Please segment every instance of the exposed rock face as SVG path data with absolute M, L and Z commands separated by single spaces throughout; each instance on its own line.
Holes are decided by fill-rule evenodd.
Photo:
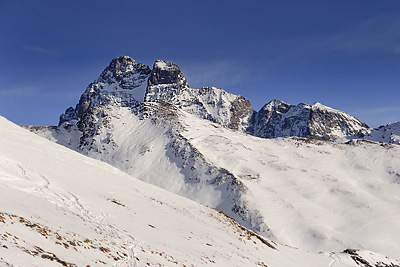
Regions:
M 83 117 L 87 119 L 96 114 L 92 113 L 84 115 L 87 111 L 99 106 L 110 105 L 121 107 L 132 107 L 143 102 L 152 102 L 160 100 L 170 103 L 183 110 L 200 118 L 209 120 L 231 129 L 264 138 L 273 138 L 287 136 L 294 136 L 325 140 L 333 140 L 341 137 L 357 135 L 361 130 L 363 135 L 368 135 L 368 126 L 351 116 L 343 112 L 329 108 L 318 103 L 311 105 L 305 104 L 291 105 L 279 100 L 274 100 L 265 105 L 259 112 L 255 112 L 250 102 L 242 96 L 229 93 L 219 88 L 213 87 L 191 88 L 177 64 L 172 62 L 159 60 L 155 61 L 152 71 L 148 66 L 137 62 L 129 57 L 123 56 L 114 59 L 98 78 L 88 86 L 75 108 L 70 107 L 60 117 L 60 125 L 65 122 L 70 123 L 79 122 Z M 90 130 L 81 128 L 88 123 L 81 121 L 77 125 L 84 132 Z M 98 108 L 93 112 L 99 112 Z
M 357 134 L 356 137 L 377 142 L 385 142 L 387 143 L 400 145 L 400 122 L 396 122 L 398 123 L 392 123 L 372 129 L 370 129 L 364 130 Z
M 148 82 L 149 86 L 162 84 L 173 85 L 184 88 L 189 87 L 189 86 L 178 65 L 172 62 L 161 60 L 156 60 L 153 66 L 153 69 L 149 78 Z
M 400 267 L 400 262 L 396 261 L 397 260 L 392 260 L 387 257 L 368 251 L 361 251 L 357 249 L 347 249 L 342 252 L 348 254 L 349 254 L 351 258 L 358 266 L 367 267 Z
M 355 118 L 344 112 L 330 108 L 319 103 L 316 103 L 311 106 L 311 117 L 308 125 L 310 133 L 309 137 L 325 140 L 332 140 L 336 139 L 340 137 L 353 135 L 357 133 L 362 130 L 370 128 L 369 126 Z
M 257 114 L 255 120 L 253 135 L 264 138 L 273 138 L 287 136 L 291 136 L 306 137 L 310 138 L 330 141 L 345 136 L 350 136 L 356 134 L 361 130 L 369 129 L 369 127 L 355 118 L 344 112 L 332 109 L 319 103 L 311 105 L 302 103 L 297 105 L 291 105 L 279 100 L 273 100 L 264 106 Z
M 104 105 L 94 106 L 84 112 L 78 121 L 72 121 L 56 127 L 26 127 L 31 131 L 90 157 L 106 162 L 139 179 L 153 184 L 167 190 L 221 210 L 248 227 L 271 235 L 267 226 L 257 209 L 249 205 L 248 189 L 240 180 L 227 170 L 214 165 L 207 162 L 204 157 L 181 133 L 185 127 L 182 123 L 183 117 L 187 115 L 171 103 L 160 100 L 152 102 L 146 102 L 138 104 L 133 107 L 123 107 L 112 105 Z M 150 171 L 141 167 L 142 161 L 157 162 L 157 170 Z
M 63 124 L 61 123 L 80 119 L 83 114 L 89 109 L 95 106 L 111 104 L 121 106 L 133 106 L 143 101 L 146 87 L 146 83 L 151 71 L 149 67 L 141 63 L 137 63 L 131 57 L 124 56 L 113 59 L 107 68 L 102 73 L 99 78 L 89 85 L 81 97 L 75 109 L 71 107 L 67 109 L 65 113 L 61 115 L 59 125 Z
M 214 87 L 190 88 L 186 80 L 177 65 L 171 62 L 163 61 L 156 61 L 149 79 L 145 100 L 149 102 L 157 100 L 162 100 L 175 105 L 183 110 L 199 117 L 205 119 L 218 123 L 226 127 L 244 132 L 248 131 L 249 122 L 254 111 L 249 101 L 242 96 L 229 93 L 219 88 Z

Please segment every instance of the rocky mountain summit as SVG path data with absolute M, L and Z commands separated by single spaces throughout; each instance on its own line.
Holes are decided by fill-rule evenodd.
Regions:
M 70 107 L 60 117 L 60 125 L 65 122 L 79 121 L 84 117 L 89 117 L 84 113 L 95 107 L 109 104 L 124 107 L 133 107 L 140 103 L 161 100 L 170 103 L 183 110 L 200 118 L 209 120 L 231 129 L 263 138 L 272 138 L 290 136 L 305 137 L 315 139 L 331 141 L 341 137 L 353 136 L 362 131 L 366 131 L 369 127 L 347 113 L 330 108 L 318 103 L 311 105 L 306 104 L 292 105 L 279 100 L 273 100 L 261 108 L 258 112 L 254 110 L 250 102 L 242 96 L 229 93 L 222 89 L 214 87 L 191 88 L 178 65 L 172 62 L 161 60 L 155 62 L 152 69 L 142 63 L 136 63 L 131 57 L 123 56 L 112 60 L 110 64 L 103 72 L 98 79 L 91 83 L 83 94 L 75 108 Z
M 288 136 L 306 137 L 308 138 L 331 141 L 344 136 L 353 136 L 361 131 L 369 128 L 366 124 L 344 112 L 330 108 L 319 103 L 315 103 L 312 105 L 302 103 L 297 105 L 291 105 L 279 100 L 273 100 L 261 108 L 261 110 L 256 114 L 253 135 L 264 138 L 274 138 Z
M 360 138 L 377 142 L 385 142 L 387 143 L 400 145 L 400 122 L 396 122 L 398 123 L 389 123 L 389 124 L 378 127 L 377 128 L 364 130 L 357 134 L 356 138 Z
M 109 65 L 95 81 L 90 84 L 81 96 L 79 102 L 75 108 L 71 107 L 66 110 L 60 117 L 59 125 L 65 122 L 70 122 L 80 120 L 85 113 L 85 112 L 96 106 L 111 104 L 126 107 L 131 107 L 143 101 L 144 96 L 148 79 L 151 71 L 149 67 L 141 63 L 136 63 L 136 61 L 129 57 L 125 56 L 121 56 L 112 60 Z
M 231 129 L 238 130 L 243 132 L 247 131 L 249 125 L 249 121 L 254 111 L 250 102 L 242 96 L 229 93 L 219 88 L 214 87 L 190 88 L 188 83 L 177 65 L 173 63 L 165 61 L 155 61 L 149 81 L 144 101 L 151 101 L 162 100 L 173 104 L 179 108 L 200 118 L 209 120 L 215 122 Z

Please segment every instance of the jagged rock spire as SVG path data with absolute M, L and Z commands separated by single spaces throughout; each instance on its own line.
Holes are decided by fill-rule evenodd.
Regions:
M 113 104 L 121 106 L 133 106 L 143 101 L 147 83 L 151 70 L 148 66 L 141 63 L 138 63 L 130 57 L 126 56 L 119 56 L 121 57 L 114 58 L 97 79 L 89 85 L 85 91 L 81 96 L 79 102 L 76 106 L 75 109 L 71 107 L 67 109 L 65 113 L 61 115 L 59 125 L 65 122 L 76 120 L 79 120 L 84 113 L 89 109 L 94 106 Z
M 149 78 L 148 82 L 149 86 L 155 85 L 166 84 L 174 84 L 181 87 L 189 87 L 189 86 L 178 65 L 172 62 L 168 61 L 160 60 L 156 60 L 153 66 L 153 69 Z
M 150 102 L 162 100 L 172 104 L 181 109 L 198 117 L 218 123 L 229 128 L 264 138 L 273 138 L 287 136 L 295 136 L 326 140 L 333 140 L 341 137 L 354 135 L 370 127 L 348 114 L 325 106 L 319 103 L 311 105 L 305 104 L 291 105 L 279 100 L 274 100 L 265 105 L 258 113 L 254 111 L 250 102 L 242 96 L 229 93 L 219 88 L 212 87 L 190 88 L 188 83 L 178 65 L 172 62 L 163 60 L 156 60 L 152 69 L 142 63 L 138 63 L 128 56 L 122 56 L 113 59 L 98 78 L 88 86 L 75 108 L 70 107 L 60 117 L 60 124 L 80 120 L 86 112 L 96 106 L 113 105 L 124 107 L 132 107 L 142 102 Z

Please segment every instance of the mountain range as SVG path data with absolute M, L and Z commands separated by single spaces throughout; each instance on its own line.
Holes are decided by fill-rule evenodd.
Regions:
M 152 68 L 124 56 L 113 59 L 100 76 L 87 87 L 76 106 L 68 108 L 60 117 L 59 126 L 22 126 L 34 133 L 70 149 L 62 148 L 4 122 L 4 140 L 14 134 L 19 137 L 2 145 L 9 148 L 4 156 L 5 182 L 14 179 L 11 188 L 35 199 L 33 203 L 47 200 L 62 207 L 72 225 L 82 223 L 69 213 L 85 218 L 81 213 L 96 214 L 84 220 L 90 228 L 105 232 L 114 232 L 114 239 L 138 240 L 129 236 L 131 231 L 147 240 L 152 240 L 146 248 L 126 243 L 116 263 L 145 266 L 143 258 L 156 264 L 157 260 L 147 255 L 156 239 L 151 233 L 152 227 L 143 229 L 142 235 L 125 225 L 108 219 L 111 213 L 97 214 L 103 205 L 112 204 L 126 208 L 141 201 L 137 198 L 130 199 L 128 188 L 135 188 L 145 198 L 160 192 L 147 185 L 144 193 L 138 179 L 164 189 L 162 202 L 168 203 L 178 195 L 182 197 L 165 206 L 184 210 L 193 205 L 191 213 L 168 211 L 167 221 L 159 235 L 164 236 L 170 227 L 181 228 L 173 219 L 186 221 L 196 229 L 216 210 L 221 212 L 226 229 L 213 222 L 208 226 L 210 232 L 218 236 L 220 232 L 248 233 L 255 247 L 238 249 L 247 253 L 238 255 L 245 261 L 229 262 L 218 250 L 205 256 L 212 261 L 219 261 L 217 266 L 295 266 L 400 266 L 398 254 L 400 250 L 400 197 L 400 170 L 399 125 L 395 123 L 374 129 L 350 115 L 318 103 L 291 105 L 279 100 L 272 100 L 257 112 L 243 96 L 235 95 L 215 87 L 191 88 L 177 64 L 167 61 L 156 60 Z M 24 166 L 30 165 L 35 152 L 26 152 L 26 162 L 18 163 L 19 153 L 9 152 L 21 148 L 18 141 L 32 151 L 45 147 L 42 162 L 56 167 L 50 178 L 41 171 L 44 167 L 35 161 L 34 169 L 29 176 Z M 190 252 L 174 242 L 166 260 L 181 255 L 179 263 L 185 266 L 207 264 L 196 257 L 196 261 L 186 254 L 201 255 L 198 243 L 193 243 L 195 252 Z M 65 176 L 68 171 L 65 165 L 78 166 L 70 185 L 80 193 L 79 197 L 62 186 L 58 190 L 67 190 L 60 193 L 50 190 L 45 181 L 54 180 L 56 184 L 67 182 L 57 176 L 57 168 Z M 97 194 L 89 187 L 102 183 L 100 192 L 114 192 L 86 199 L 92 208 L 79 208 L 85 191 L 78 188 L 82 182 L 90 195 Z M 118 178 L 106 178 L 88 165 L 106 170 L 106 163 L 113 166 Z M 163 221 L 165 211 L 155 211 L 151 214 L 141 215 L 148 220 Z M 12 217 L 16 212 L 11 209 L 3 214 L 3 227 L 11 227 Z M 119 251 L 112 242 L 103 240 L 112 252 Z M 73 165 L 59 153 L 72 153 Z M 145 214 L 151 200 L 135 213 Z M 226 246 L 236 236 L 220 238 Z M 266 246 L 267 251 L 259 253 L 258 240 Z M 6 264 L 20 264 L 6 257 L 0 259 Z M 205 243 L 204 233 L 199 231 L 195 237 Z M 124 220 L 136 221 L 129 210 Z M 92 161 L 69 150 L 105 162 Z M 175 230 L 169 234 L 182 238 L 182 232 Z M 98 228 L 101 221 L 107 221 L 106 230 Z M 47 255 L 35 248 L 30 254 Z M 13 253 L 18 254 L 20 245 L 13 245 Z M 38 189 L 33 184 L 37 180 L 44 185 Z M 202 205 L 188 204 L 188 198 Z M 119 199 L 119 189 L 114 186 L 125 188 Z M 166 250 L 172 244 L 166 244 L 161 250 Z M 11 207 L 17 205 L 7 198 Z M 195 218 L 202 223 L 194 223 L 191 218 Z M 221 249 L 231 250 L 220 243 Z M 172 265 L 169 261 L 161 264 Z

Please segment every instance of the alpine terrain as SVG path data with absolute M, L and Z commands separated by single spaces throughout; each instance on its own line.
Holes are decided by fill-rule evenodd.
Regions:
M 0 181 L 4 206 L 0 219 L 2 229 L 0 262 L 7 266 L 24 266 L 28 261 L 34 266 L 78 266 L 106 264 L 117 266 L 195 266 L 209 264 L 223 266 L 400 266 L 400 164 L 399 129 L 396 123 L 373 129 L 347 113 L 317 103 L 292 105 L 279 100 L 270 101 L 257 112 L 245 98 L 214 87 L 191 88 L 177 64 L 167 61 L 157 60 L 151 68 L 124 55 L 113 60 L 100 76 L 87 87 L 76 106 L 68 108 L 60 117 L 59 126 L 23 126 L 33 134 L 1 118 Z

